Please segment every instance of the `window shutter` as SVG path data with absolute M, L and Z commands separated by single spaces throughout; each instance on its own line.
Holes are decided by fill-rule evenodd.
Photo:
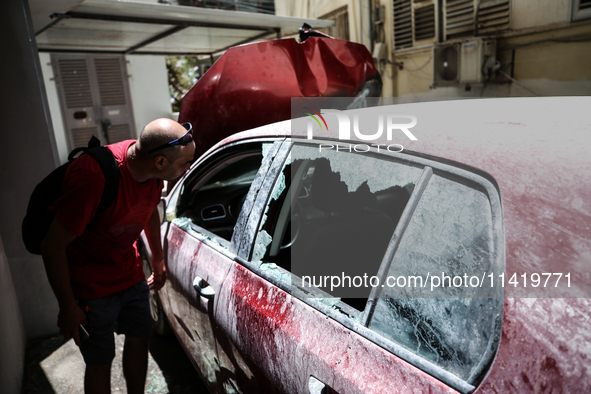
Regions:
M 131 115 L 127 90 L 127 78 L 125 68 L 124 58 L 120 56 L 104 57 L 104 56 L 94 58 L 94 65 L 99 93 L 102 116 L 103 121 L 108 120 L 108 128 L 103 127 L 103 131 L 108 143 L 111 144 L 132 138 L 130 123 Z
M 474 30 L 474 0 L 446 0 L 445 7 L 445 29 L 446 39 L 457 37 L 459 36 L 472 35 Z
M 396 50 L 411 47 L 413 46 L 412 37 L 412 15 L 411 0 L 394 0 L 393 4 L 394 16 L 394 46 Z
M 60 101 L 69 148 L 86 147 L 92 134 L 101 139 L 101 144 L 114 143 L 127 139 L 134 138 L 132 131 L 133 117 L 124 56 L 51 54 L 55 77 L 60 97 Z
M 394 0 L 394 45 L 396 50 L 402 49 L 433 42 L 436 37 L 436 10 L 434 0 Z
M 126 101 L 123 77 L 123 73 L 121 69 L 121 64 L 119 56 L 112 58 L 95 58 L 95 66 L 100 96 L 101 106 L 118 105 L 125 105 Z
M 415 0 L 414 15 L 414 39 L 415 43 L 420 40 L 433 39 L 436 35 L 435 6 L 432 2 L 421 7 L 417 6 L 426 1 L 424 0 Z
M 332 20 L 336 23 L 334 26 L 324 29 L 318 29 L 335 38 L 350 41 L 349 28 L 349 22 L 348 9 L 346 5 L 318 18 L 320 19 L 328 20 Z
M 509 29 L 510 25 L 510 0 L 445 0 L 445 31 L 446 39 L 452 39 L 457 37 L 488 34 Z
M 61 82 L 66 106 L 68 109 L 91 107 L 93 106 L 93 102 L 90 85 L 89 76 L 86 59 L 65 59 L 63 58 L 58 60 L 59 74 L 61 78 Z
M 509 0 L 481 0 L 477 15 L 478 29 L 479 34 L 494 32 L 508 29 L 510 21 L 510 4 Z
M 572 19 L 573 21 L 591 18 L 591 0 L 571 0 L 572 12 Z
M 93 135 L 97 136 L 97 129 L 94 125 L 93 127 L 75 128 L 71 129 L 71 134 L 74 148 L 81 147 L 87 147 L 89 141 Z
M 124 124 L 114 125 L 109 128 L 107 134 L 108 132 L 108 138 L 110 143 L 120 142 L 124 140 L 131 139 L 131 134 L 130 125 L 127 123 Z

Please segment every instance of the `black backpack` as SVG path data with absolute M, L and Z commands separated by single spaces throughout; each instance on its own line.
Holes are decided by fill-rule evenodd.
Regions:
M 67 169 L 79 153 L 91 155 L 99 164 L 105 177 L 105 185 L 97 212 L 88 227 L 94 226 L 98 215 L 102 213 L 114 203 L 118 196 L 119 177 L 118 163 L 109 149 L 100 145 L 100 141 L 94 135 L 89 142 L 87 148 L 76 148 L 68 155 L 68 162 L 55 169 L 36 186 L 30 198 L 26 215 L 23 220 L 22 227 L 22 237 L 27 250 L 33 254 L 41 255 L 41 246 L 56 213 L 46 210 L 59 196 L 62 183 Z

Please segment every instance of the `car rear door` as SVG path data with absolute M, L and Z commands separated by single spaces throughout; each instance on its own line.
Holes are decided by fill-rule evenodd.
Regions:
M 369 287 L 358 293 L 333 295 L 325 285 L 313 290 L 302 283 L 302 266 L 296 266 L 294 259 L 307 253 L 305 260 L 320 266 L 332 256 L 340 256 L 339 264 L 345 261 L 344 252 L 364 261 L 349 268 L 348 275 L 361 274 L 360 268 L 373 276 L 385 275 L 391 267 L 393 242 L 399 242 L 433 173 L 431 167 L 397 158 L 372 161 L 375 155 L 338 156 L 322 157 L 313 144 L 301 152 L 291 150 L 282 166 L 275 161 L 260 190 L 234 261 L 220 291 L 215 318 L 236 360 L 233 366 L 233 384 L 239 392 L 319 393 L 324 392 L 469 392 L 475 388 L 466 380 L 435 362 L 438 356 L 447 357 L 455 351 L 451 340 L 433 338 L 433 334 L 445 329 L 422 321 L 414 321 L 421 329 L 414 338 L 420 338 L 422 347 L 431 344 L 435 357 L 414 352 L 412 345 L 392 335 L 387 327 L 393 321 L 382 322 L 393 315 Z M 320 177 L 326 159 L 334 166 L 332 173 L 354 186 L 348 203 L 340 209 L 334 209 L 334 190 L 328 190 L 327 197 L 319 197 L 320 190 L 331 181 Z M 483 340 L 485 353 L 499 342 Z M 362 184 L 368 181 L 376 189 L 368 193 Z M 405 316 L 397 316 L 398 323 L 404 330 Z M 428 300 L 424 309 L 434 306 Z M 424 318 L 433 319 L 425 311 Z

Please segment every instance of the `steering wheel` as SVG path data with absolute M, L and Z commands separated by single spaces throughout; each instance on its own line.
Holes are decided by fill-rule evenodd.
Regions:
M 279 249 L 282 250 L 289 248 L 296 242 L 300 232 L 301 226 L 301 216 L 303 212 L 299 203 L 296 201 L 292 209 L 291 215 L 291 219 L 288 225 L 291 226 L 291 236 L 289 242 L 280 245 Z

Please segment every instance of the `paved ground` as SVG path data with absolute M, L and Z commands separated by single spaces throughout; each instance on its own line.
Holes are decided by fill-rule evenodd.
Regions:
M 31 341 L 27 344 L 25 367 L 25 373 L 22 394 L 56 394 L 83 393 L 83 382 L 84 364 L 82 357 L 73 341 L 66 342 L 60 337 L 53 337 L 44 339 Z M 174 335 L 163 337 L 156 334 L 151 338 L 146 393 L 187 393 L 208 394 L 208 391 Z M 118 335 L 116 341 L 117 350 L 111 373 L 112 377 L 111 385 L 113 394 L 127 392 L 121 368 L 121 359 L 124 337 Z

